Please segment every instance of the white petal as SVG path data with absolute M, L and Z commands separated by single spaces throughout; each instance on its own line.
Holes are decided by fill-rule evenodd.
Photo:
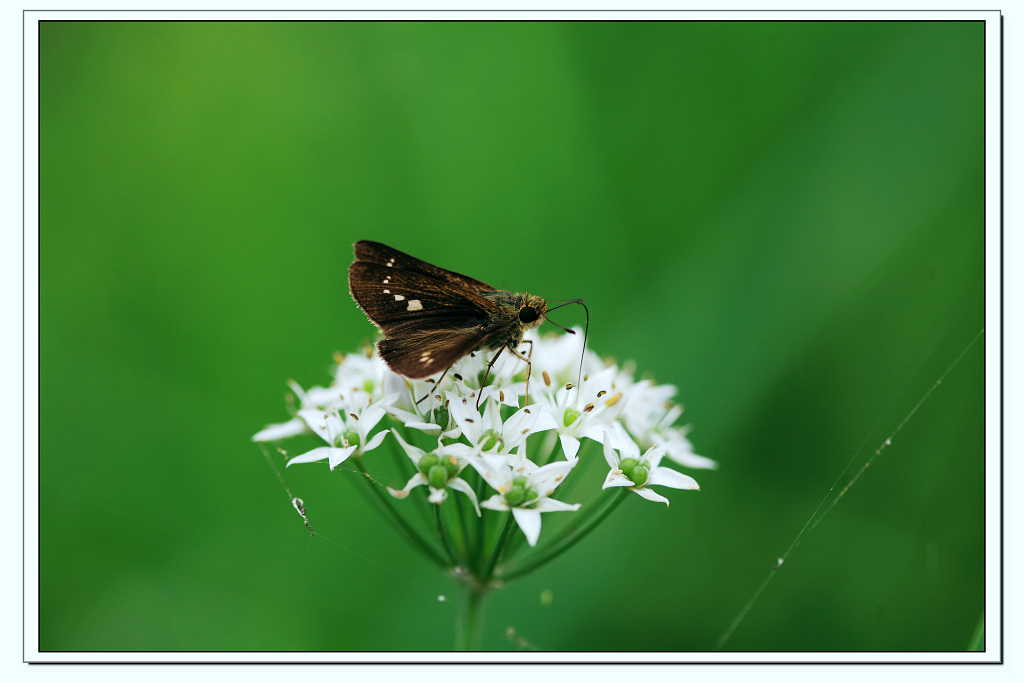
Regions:
M 397 431 L 391 431 L 392 435 L 397 439 L 404 452 L 410 457 L 414 464 L 418 464 L 420 458 L 425 454 L 424 450 L 418 447 L 408 444 Z M 391 430 L 385 430 L 384 433 Z
M 484 479 L 489 486 L 502 493 L 510 487 L 514 476 L 508 465 L 508 458 L 504 455 L 488 455 L 466 457 L 469 463 Z M 494 509 L 507 509 L 507 507 Z
M 329 448 L 329 463 L 332 470 L 343 462 L 357 449 L 358 445 L 352 445 L 344 448 Z
M 273 441 L 297 435 L 306 431 L 306 423 L 300 418 L 297 417 L 285 423 L 270 425 L 253 436 L 251 441 L 258 442 Z
M 406 428 L 422 431 L 435 435 L 439 434 L 443 428 L 438 424 L 413 420 L 405 421 Z
M 482 397 L 482 401 L 492 398 L 496 401 L 517 409 L 519 408 L 519 398 L 521 393 L 515 389 L 515 385 L 497 387 L 492 385 L 489 385 L 481 390 Z
M 653 469 L 658 467 L 665 451 L 663 447 L 656 445 L 652 446 L 641 456 L 640 461 L 645 464 L 651 469 Z
M 440 504 L 447 498 L 448 494 L 446 488 L 438 489 L 432 487 L 428 487 L 430 492 L 428 498 L 429 502 L 436 504 Z
M 616 452 L 611 443 L 611 439 L 606 436 L 603 442 L 603 451 L 607 464 L 614 470 L 618 469 L 620 462 L 619 456 Z
M 298 464 L 316 462 L 329 458 L 331 450 L 341 450 L 326 446 L 324 447 L 319 447 L 295 457 L 288 461 L 287 466 L 294 464 Z
M 691 451 L 677 451 L 672 449 L 670 444 L 670 450 L 666 453 L 666 457 L 684 466 L 699 469 L 718 469 L 718 463 L 712 459 L 696 454 Z
M 449 414 L 469 441 L 474 444 L 478 443 L 484 430 L 483 423 L 484 419 L 476 408 L 474 403 L 467 396 L 466 398 L 447 392 L 449 404 Z
M 662 496 L 647 488 L 636 488 L 631 489 L 645 499 L 655 502 L 662 502 L 669 506 L 669 500 Z
M 576 437 L 565 434 L 559 434 L 559 440 L 560 440 L 563 452 L 568 460 L 576 460 L 580 445 L 580 441 Z
M 397 396 L 389 396 L 369 406 L 360 413 L 358 421 L 359 427 L 367 433 L 387 414 L 386 410 L 386 406 L 394 402 Z
M 388 486 L 387 489 L 391 495 L 396 498 L 403 499 L 407 496 L 411 489 L 427 483 L 426 477 L 421 473 L 417 472 L 407 483 L 403 490 L 397 491 Z
M 541 519 L 540 510 L 536 509 L 513 508 L 512 511 L 518 525 L 525 535 L 530 546 L 534 546 L 538 539 L 541 528 Z
M 364 448 L 363 446 L 362 452 L 366 452 L 372 450 L 376 448 L 380 445 L 383 440 L 385 436 L 390 430 L 382 430 L 382 431 L 374 435 Z
M 542 496 L 547 496 L 551 494 L 557 486 L 563 482 L 565 478 L 571 470 L 579 461 L 577 460 L 569 461 L 557 461 L 544 466 L 534 472 L 527 475 L 529 486 Z
M 612 447 L 619 452 L 621 458 L 629 458 L 640 459 L 640 453 L 639 448 L 626 431 L 621 422 L 614 422 L 606 432 L 605 443 L 611 442 Z
M 328 414 L 324 410 L 316 409 L 300 409 L 297 413 L 299 417 L 303 419 L 314 433 L 333 446 L 335 442 L 335 437 L 344 432 L 344 426 L 339 417 L 335 414 Z
M 665 467 L 655 467 L 650 472 L 649 478 L 646 484 L 647 486 L 654 485 L 666 486 L 679 489 L 699 490 L 699 485 L 693 478 L 669 468 Z
M 501 494 L 496 494 L 479 504 L 483 508 L 501 511 L 505 511 L 509 509 L 509 507 Z
M 572 504 L 549 498 L 543 498 L 538 500 L 537 504 L 532 509 L 542 512 L 567 511 L 577 511 L 582 505 L 578 503 Z
M 608 474 L 602 486 L 602 489 L 606 489 L 612 487 L 619 487 L 624 486 L 631 487 L 635 485 L 630 479 L 623 474 L 621 470 L 616 469 L 612 469 Z

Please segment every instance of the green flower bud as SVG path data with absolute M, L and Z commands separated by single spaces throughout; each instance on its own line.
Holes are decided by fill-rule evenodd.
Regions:
M 442 407 L 434 408 L 432 421 L 443 428 L 447 427 L 450 420 L 449 411 Z
M 460 469 L 458 459 L 452 456 L 446 456 L 439 462 L 447 471 L 450 479 L 456 477 Z
M 632 478 L 633 469 L 639 465 L 639 461 L 633 458 L 625 458 L 619 463 L 619 468 L 627 478 L 633 479 Z
M 632 458 L 626 458 L 620 464 L 620 468 L 625 476 L 636 486 L 643 486 L 649 479 L 649 467 Z
M 445 487 L 449 480 L 449 473 L 446 467 L 442 465 L 435 465 L 431 467 L 426 475 L 429 486 L 435 489 L 441 489 Z
M 515 486 L 505 493 L 505 502 L 511 507 L 519 507 L 526 499 L 526 490 L 520 487 L 515 487 Z
M 439 465 L 439 459 L 437 455 L 433 453 L 428 453 L 421 457 L 418 464 L 418 470 L 427 477 L 431 468 Z

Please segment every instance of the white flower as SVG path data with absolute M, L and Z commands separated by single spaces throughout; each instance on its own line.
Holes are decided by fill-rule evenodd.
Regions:
M 387 369 L 383 378 L 384 394 L 396 398 L 387 408 L 387 411 L 406 427 L 426 432 L 438 437 L 448 425 L 438 424 L 438 403 L 430 393 L 435 390 L 432 383 L 420 382 L 412 382 Z M 420 396 L 416 395 L 419 390 Z
M 605 458 L 611 469 L 605 480 L 602 488 L 625 486 L 647 500 L 669 504 L 669 500 L 646 487 L 653 485 L 666 486 L 678 489 L 700 490 L 695 480 L 670 468 L 659 466 L 665 451 L 659 446 L 652 446 L 641 456 L 637 446 L 620 427 L 615 433 L 609 432 L 606 436 L 603 446 Z
M 677 390 L 673 385 L 657 385 L 646 379 L 633 384 L 628 388 L 624 402 L 622 418 L 628 431 L 642 443 L 646 441 L 651 433 L 671 426 L 683 412 L 683 407 L 670 402 Z
M 510 457 L 487 454 L 469 458 L 469 462 L 480 474 L 488 484 L 499 493 L 480 504 L 484 508 L 501 511 L 510 510 L 531 547 L 536 544 L 541 530 L 541 513 L 556 511 L 574 511 L 579 509 L 580 504 L 568 504 L 549 497 L 578 461 L 560 461 L 539 467 L 524 457 Z
M 275 441 L 300 434 L 308 430 L 306 423 L 300 418 L 296 417 L 286 423 L 273 424 L 268 426 L 251 437 L 251 441 L 260 442 Z
M 384 363 L 376 356 L 371 358 L 360 354 L 353 354 L 342 358 L 339 354 L 334 383 L 329 387 L 315 386 L 306 391 L 292 379 L 287 383 L 298 398 L 301 410 L 345 410 L 347 406 L 362 407 L 384 396 L 383 383 Z M 287 422 L 270 425 L 253 436 L 252 440 L 256 442 L 274 441 L 312 431 L 307 421 L 297 415 Z
M 472 398 L 449 393 L 447 402 L 450 415 L 458 427 L 444 435 L 450 438 L 456 438 L 460 435 L 467 439 L 471 447 L 478 448 L 480 452 L 493 451 L 507 453 L 520 446 L 529 435 L 554 428 L 556 425 L 549 415 L 535 405 L 524 407 L 504 421 L 501 419 L 499 403 L 492 401 L 486 401 L 483 415 L 478 411 Z
M 613 393 L 615 368 L 607 368 L 585 378 L 580 387 L 550 386 L 545 385 L 537 394 L 539 403 L 550 417 L 558 433 L 563 452 L 568 460 L 576 459 L 580 446 L 580 439 L 587 438 L 599 442 L 603 441 L 604 433 L 614 418 L 614 414 L 610 409 L 618 400 L 618 395 Z
M 309 427 L 302 418 L 295 416 L 288 422 L 270 425 L 252 436 L 252 441 L 259 442 L 274 441 L 304 433 L 310 433 Z M 287 383 L 294 393 L 299 399 L 301 408 L 311 408 L 318 407 L 309 396 L 293 379 Z M 335 402 L 340 403 L 340 399 Z
M 396 432 L 392 432 L 411 461 L 418 470 L 402 490 L 387 489 L 392 496 L 401 499 L 406 497 L 412 488 L 422 485 L 427 485 L 430 491 L 428 499 L 431 503 L 440 504 L 447 498 L 447 487 L 462 492 L 470 499 L 479 517 L 480 511 L 476 495 L 471 486 L 457 475 L 468 465 L 467 461 L 452 454 L 446 454 L 443 444 L 439 441 L 437 451 L 428 454 L 424 450 L 409 444 Z
M 319 447 L 291 459 L 286 465 L 313 462 L 327 459 L 332 470 L 354 454 L 360 455 L 376 448 L 383 440 L 388 430 L 383 430 L 369 438 L 369 433 L 386 413 L 385 406 L 392 401 L 395 397 L 386 397 L 375 403 L 369 403 L 369 396 L 363 392 L 366 402 L 363 406 L 351 405 L 345 407 L 351 412 L 340 412 L 336 407 L 328 411 L 312 408 L 305 408 L 298 411 L 299 418 L 303 419 L 311 430 L 325 440 L 329 446 Z
M 677 427 L 671 427 L 651 433 L 651 442 L 655 445 L 661 446 L 665 452 L 665 456 L 671 460 L 687 467 L 699 469 L 717 469 L 718 463 L 714 460 L 694 453 L 692 444 L 686 437 L 687 429 Z
M 337 365 L 331 389 L 344 395 L 350 392 L 366 392 L 374 401 L 386 394 L 383 386 L 385 374 L 389 371 L 386 365 L 378 355 L 367 350 L 367 353 L 356 353 L 343 356 L 337 353 L 336 358 Z

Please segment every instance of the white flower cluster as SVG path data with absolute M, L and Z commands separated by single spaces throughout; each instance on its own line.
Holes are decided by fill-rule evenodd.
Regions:
M 683 428 L 675 425 L 683 409 L 671 403 L 675 387 L 634 380 L 631 372 L 604 362 L 582 346 L 582 334 L 541 336 L 529 331 L 525 343 L 531 343 L 532 374 L 527 388 L 525 363 L 507 352 L 491 368 L 485 388 L 479 389 L 490 354 L 476 353 L 462 359 L 449 370 L 439 387 L 437 377 L 415 382 L 395 374 L 375 355 L 353 354 L 339 360 L 331 387 L 304 390 L 294 383 L 290 384 L 300 403 L 291 421 L 266 428 L 253 436 L 253 441 L 270 441 L 308 432 L 320 436 L 326 444 L 289 460 L 288 465 L 326 460 L 332 469 L 351 457 L 360 456 L 380 446 L 389 430 L 417 470 L 402 490 L 388 489 L 395 498 L 405 498 L 414 487 L 427 485 L 431 502 L 441 504 L 451 489 L 467 496 L 479 515 L 480 508 L 510 511 L 531 546 L 538 542 L 542 512 L 577 510 L 580 506 L 559 501 L 551 496 L 579 461 L 582 441 L 600 442 L 609 470 L 602 488 L 626 487 L 648 500 L 668 503 L 667 499 L 651 490 L 651 486 L 697 490 L 696 480 L 660 463 L 665 458 L 690 468 L 715 468 L 717 463 L 694 453 Z M 474 487 L 462 475 L 469 466 L 497 493 L 479 503 Z M 418 430 L 438 440 L 431 452 L 410 444 L 409 435 Z M 386 415 L 393 417 L 392 429 L 377 429 Z

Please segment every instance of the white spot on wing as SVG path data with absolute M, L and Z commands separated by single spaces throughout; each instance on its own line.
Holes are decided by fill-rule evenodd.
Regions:
M 405 300 L 405 296 L 404 295 L 396 294 L 394 297 L 395 301 L 400 301 Z
M 407 309 L 409 311 L 415 311 L 422 310 L 423 307 L 420 301 L 413 299 L 408 302 Z
M 383 292 L 385 294 L 390 294 L 390 290 L 388 289 L 384 289 Z

